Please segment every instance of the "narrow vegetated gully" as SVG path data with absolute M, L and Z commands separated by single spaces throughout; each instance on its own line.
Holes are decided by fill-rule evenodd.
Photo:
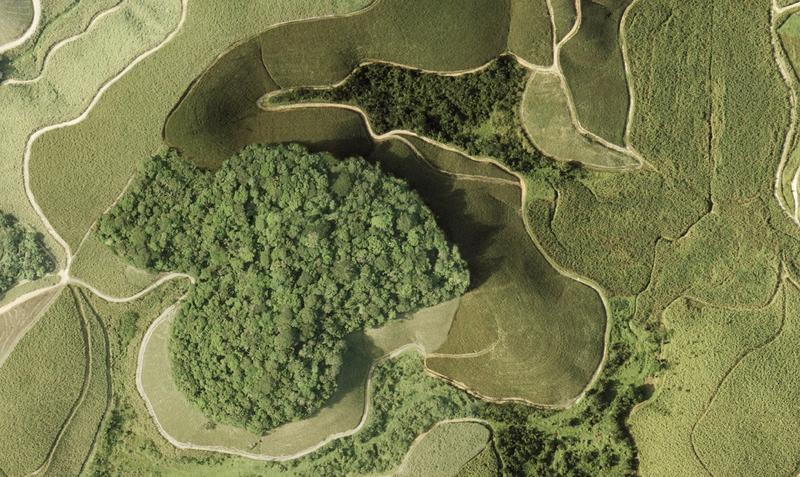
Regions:
M 249 49 L 259 54 L 258 61 L 239 58 L 235 62 L 245 62 L 260 76 L 244 79 L 251 82 L 237 91 L 204 90 L 202 80 L 193 92 L 200 98 L 195 105 L 185 99 L 169 117 L 165 126 L 165 139 L 204 166 L 211 166 L 240 147 L 253 142 L 306 142 L 312 149 L 331 150 L 341 155 L 354 154 L 364 155 L 382 163 L 386 169 L 419 175 L 415 188 L 426 189 L 432 198 L 443 189 L 445 181 L 474 183 L 476 188 L 515 185 L 518 195 L 499 193 L 491 196 L 516 213 L 526 207 L 529 186 L 524 176 L 511 171 L 506 164 L 469 145 L 445 146 L 446 137 L 432 141 L 418 131 L 397 128 L 375 132 L 370 121 L 376 119 L 367 106 L 311 102 L 299 105 L 272 105 L 263 101 L 264 112 L 258 107 L 264 93 L 281 89 L 269 74 L 271 65 L 261 63 L 261 47 L 249 44 L 238 48 L 239 52 Z M 81 122 L 100 100 L 104 91 L 146 57 L 154 53 L 178 33 L 186 17 L 187 0 L 183 0 L 181 18 L 176 27 L 159 45 L 143 54 L 116 76 L 104 84 L 83 114 L 71 121 L 41 129 L 28 138 L 23 165 L 26 195 L 51 236 L 65 250 L 65 264 L 59 274 L 60 283 L 24 295 L 1 307 L 1 314 L 42 295 L 73 285 L 84 288 L 106 301 L 120 303 L 136 300 L 170 280 L 184 278 L 194 282 L 194 277 L 183 273 L 168 273 L 140 292 L 128 297 L 108 296 L 87 283 L 70 276 L 70 267 L 74 256 L 69 246 L 51 225 L 31 192 L 29 166 L 31 144 L 48 131 Z M 609 350 L 610 335 L 614 333 L 612 315 L 624 313 L 624 302 L 609 302 L 599 285 L 564 269 L 539 246 L 523 212 L 524 230 L 543 258 L 541 264 L 596 294 L 599 299 L 586 308 L 603 315 L 603 323 L 589 332 L 601 334 L 603 344 L 594 347 L 591 368 L 579 374 L 580 386 L 571 385 L 566 395 L 544 397 L 557 402 L 550 407 L 561 410 L 576 405 L 598 385 L 604 365 L 615 350 Z M 577 32 L 581 24 L 581 1 L 575 1 L 577 15 L 573 28 L 558 41 L 551 0 L 547 0 L 553 27 L 553 64 L 548 67 L 537 66 L 515 56 L 515 60 L 527 70 L 557 75 L 567 93 L 567 102 L 574 127 L 582 135 L 610 149 L 633 158 L 644 172 L 657 171 L 636 150 L 630 140 L 631 121 L 634 114 L 635 97 L 629 66 L 625 30 L 627 14 L 640 0 L 634 0 L 623 12 L 620 28 L 621 49 L 630 96 L 624 135 L 624 146 L 613 144 L 587 130 L 581 125 L 560 64 L 560 50 Z M 797 173 L 791 184 L 794 207 L 790 211 L 782 192 L 782 167 L 787 163 L 794 137 L 797 114 L 795 80 L 790 78 L 791 70 L 779 49 L 776 19 L 772 31 L 776 47 L 776 59 L 790 92 L 792 108 L 792 123 L 786 137 L 779 170 L 776 175 L 775 194 L 782 208 L 794 221 L 798 222 Z M 489 332 L 492 338 L 478 346 L 470 339 L 452 345 L 452 353 L 416 349 L 430 360 L 452 358 L 460 361 L 493 356 L 507 338 L 501 331 Z M 541 402 L 519 395 L 478 391 L 474 383 L 466 383 L 428 367 L 427 371 L 487 401 L 496 402 L 518 401 L 541 406 Z M 489 167 L 471 171 L 469 165 L 460 164 L 467 172 L 452 169 L 452 163 L 437 162 L 424 152 L 425 147 L 447 152 Z M 254 455 L 243 451 L 212 447 L 206 449 L 268 460 L 292 459 L 314 451 L 317 447 L 287 456 Z M 189 116 L 198 112 L 205 121 L 220 121 L 220 124 L 203 124 L 209 131 L 191 130 L 179 122 L 181 114 Z M 144 399 L 150 404 L 140 382 L 143 355 L 151 332 L 167 313 L 176 308 L 169 308 L 149 329 L 140 349 L 137 383 Z M 795 11 L 800 3 L 779 8 L 773 2 L 773 20 Z M 367 393 L 362 420 L 351 432 L 329 437 L 337 438 L 354 433 L 365 424 L 369 408 L 369 397 Z M 189 449 L 202 447 L 176 441 L 164 428 L 159 431 L 177 447 Z M 461 76 L 477 73 L 489 67 L 491 62 L 452 75 Z M 328 117 L 328 112 L 341 116 L 320 129 L 320 118 Z M 230 58 L 222 57 L 216 63 L 221 68 L 232 65 Z M 417 160 L 417 171 L 407 172 L 407 160 Z M 93 19 L 86 31 L 97 21 L 117 7 L 113 7 Z M 490 276 L 496 263 L 482 264 Z M 291 124 L 297 128 L 290 131 L 281 128 L 281 124 Z M 562 349 L 554 353 L 572 353 L 575 349 Z M 453 230 L 465 226 L 461 223 L 452 225 Z M 332 88 L 346 84 L 347 78 Z M 69 419 L 59 435 L 59 439 L 69 423 Z M 368 67 L 374 63 L 366 62 L 361 67 Z M 405 65 L 388 62 L 398 68 Z M 442 178 L 432 179 L 435 174 L 441 174 Z M 481 259 L 481 249 L 474 254 Z M 447 219 L 444 212 L 438 219 Z M 497 233 L 489 227 L 488 234 Z M 489 276 L 478 276 L 488 281 Z M 734 366 L 743 360 L 743 355 Z

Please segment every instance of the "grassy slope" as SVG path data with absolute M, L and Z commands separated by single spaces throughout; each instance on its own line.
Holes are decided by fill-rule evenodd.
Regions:
M 92 232 L 78 251 L 77 258 L 72 264 L 71 275 L 88 283 L 107 294 L 120 297 L 129 296 L 134 294 L 145 288 L 158 277 L 154 274 L 135 268 L 116 255 Z
M 582 22 L 577 34 L 566 43 L 561 51 L 561 66 L 574 99 L 579 119 L 585 128 L 616 144 L 622 144 L 623 135 L 627 116 L 629 99 L 623 61 L 618 37 L 619 25 L 622 14 L 632 0 L 614 0 L 599 2 L 592 0 L 581 0 Z
M 559 41 L 570 31 L 574 24 L 576 17 L 575 0 L 550 0 L 553 10 L 553 15 L 555 20 L 557 37 Z
M 46 57 L 51 48 L 58 42 L 83 32 L 88 26 L 92 18 L 100 12 L 120 2 L 120 0 L 99 0 L 90 2 L 73 0 L 50 0 L 42 4 L 42 16 L 40 26 L 35 34 L 26 43 L 11 51 L 9 55 L 13 78 L 26 79 L 35 77 L 42 69 Z
M 496 477 L 500 475 L 499 464 L 496 452 L 493 445 L 488 445 L 475 457 L 458 469 L 457 477 Z
M 553 55 L 552 26 L 546 0 L 511 0 L 509 33 L 508 34 L 508 50 L 531 63 L 546 66 L 552 63 Z
M 778 37 L 784 53 L 795 76 L 794 81 L 796 89 L 800 78 L 800 15 L 795 14 L 790 16 L 781 24 L 777 30 Z M 790 185 L 794 175 L 800 167 L 800 146 L 795 139 L 795 144 L 781 179 L 784 186 L 783 191 L 785 200 L 787 204 L 793 204 L 792 192 Z M 776 55 L 780 55 L 779 51 Z
M 88 229 L 82 222 L 74 219 L 85 212 L 80 206 L 86 204 L 74 201 L 72 195 L 79 191 L 83 201 L 99 201 L 102 196 L 103 187 L 92 188 L 81 187 L 82 184 L 73 182 L 66 171 L 79 172 L 80 166 L 96 168 L 92 173 L 84 168 L 83 172 L 99 178 L 96 163 L 108 162 L 115 163 L 116 158 L 91 150 L 90 137 L 71 137 L 72 127 L 53 131 L 34 143 L 30 167 L 31 189 L 50 221 L 74 250 Z M 69 62 L 51 63 L 53 68 L 63 68 L 61 81 L 66 82 L 81 75 L 83 71 L 100 58 L 109 58 L 109 77 L 120 71 L 138 55 L 160 42 L 175 26 L 180 13 L 180 0 L 152 1 L 129 5 L 116 12 L 103 23 L 103 27 L 92 30 L 85 38 L 78 42 L 72 43 L 58 52 L 61 58 L 70 58 Z M 86 146 L 77 150 L 64 145 L 65 137 Z M 78 167 L 63 168 L 65 161 Z M 93 45 L 89 50 L 86 44 Z M 117 135 L 125 132 L 117 131 Z
M 84 122 L 43 136 L 38 142 L 32 166 L 34 180 L 39 181 L 39 186 L 58 191 L 57 200 L 46 193 L 40 203 L 53 224 L 72 242 L 79 240 L 93 222 L 118 195 L 142 158 L 156 151 L 161 145 L 161 132 L 163 120 L 189 83 L 230 44 L 249 37 L 276 22 L 305 17 L 354 10 L 366 2 L 343 1 L 335 4 L 292 2 L 276 3 L 264 1 L 259 3 L 243 2 L 223 6 L 209 3 L 192 5 L 181 33 L 162 49 L 139 64 L 111 88 Z M 71 166 L 52 176 L 43 176 L 42 172 L 63 163 L 65 156 L 73 159 Z M 161 18 L 174 28 L 177 17 Z
M 62 437 L 44 474 L 54 476 L 79 475 L 93 447 L 103 418 L 108 407 L 111 392 L 108 348 L 104 326 L 88 305 L 83 292 L 79 292 L 80 308 L 90 328 L 92 346 L 91 351 L 91 368 L 85 396 Z
M 22 36 L 30 25 L 33 19 L 33 2 L 30 0 L 0 0 L 0 44 L 4 44 L 12 41 Z
M 633 167 L 638 165 L 638 161 L 629 156 L 610 149 L 585 137 L 575 128 L 570 115 L 567 97 L 559 77 L 553 74 L 534 72 L 531 77 L 525 90 L 521 115 L 523 125 L 532 142 L 544 153 L 561 161 L 578 162 L 590 167 L 608 168 Z
M 460 467 L 471 460 L 484 450 L 487 446 L 491 446 L 491 432 L 482 424 L 471 422 L 456 422 L 437 425 L 416 444 L 407 455 L 402 465 L 394 475 L 401 477 L 427 476 L 432 477 L 452 477 L 457 473 Z
M 0 367 L 11 353 L 18 341 L 35 322 L 48 307 L 57 292 L 51 291 L 30 299 L 8 311 L 0 315 Z
M 85 366 L 83 326 L 73 294 L 65 289 L 48 311 L 20 342 L 13 353 L 0 369 L 0 466 L 8 475 L 23 475 L 34 471 L 44 462 L 62 426 L 79 396 L 84 377 Z
M 350 17 L 297 23 L 267 32 L 261 37 L 264 61 L 276 82 L 282 87 L 334 84 L 345 78 L 359 63 L 372 59 L 379 59 L 430 70 L 454 71 L 474 68 L 489 61 L 506 48 L 507 43 L 510 0 L 504 0 L 499 3 L 495 0 L 441 0 L 434 2 L 423 0 L 402 1 L 396 0 L 380 0 L 364 13 Z M 309 40 L 316 47 L 308 49 Z
M 705 475 L 703 468 L 694 455 L 691 444 L 692 429 L 721 380 L 739 357 L 768 340 L 779 328 L 783 311 L 785 287 L 766 308 L 755 311 L 737 311 L 703 305 L 689 300 L 675 301 L 664 313 L 665 324 L 671 331 L 671 338 L 661 352 L 671 366 L 657 384 L 654 397 L 634 412 L 629 422 L 639 450 L 640 468 L 643 475 Z M 714 438 L 718 443 L 725 443 L 731 436 L 726 432 L 726 439 Z
M 707 408 L 707 412 L 698 421 L 694 439 L 699 456 L 714 475 L 742 475 L 751 473 L 757 468 L 760 475 L 795 475 L 800 464 L 800 418 L 796 411 L 796 404 L 800 398 L 798 383 L 800 364 L 800 353 L 796 345 L 800 337 L 800 324 L 798 320 L 800 309 L 800 292 L 794 284 L 787 284 L 783 322 L 779 332 L 762 346 L 744 357 L 720 385 L 717 394 Z M 727 439 L 719 439 L 719 435 L 726 435 Z

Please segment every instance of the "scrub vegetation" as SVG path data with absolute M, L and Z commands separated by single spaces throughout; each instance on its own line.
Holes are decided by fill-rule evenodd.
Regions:
M 214 173 L 204 173 L 175 156 L 157 157 L 147 162 L 133 187 L 100 223 L 100 233 L 113 249 L 140 267 L 156 271 L 184 270 L 199 280 L 173 329 L 172 357 L 179 386 L 210 416 L 260 432 L 307 415 L 319 408 L 334 391 L 346 334 L 367 327 L 374 327 L 420 308 L 431 306 L 460 295 L 469 283 L 468 273 L 457 249 L 447 243 L 430 212 L 403 182 L 381 174 L 380 170 L 356 157 L 340 161 L 328 154 L 311 154 L 300 146 L 276 147 L 249 146 Z
M 28 227 L 20 223 L 13 216 L 0 212 L 0 298 L 17 283 L 22 280 L 35 280 L 54 270 L 54 261 L 50 253 L 43 243 L 42 236 Z

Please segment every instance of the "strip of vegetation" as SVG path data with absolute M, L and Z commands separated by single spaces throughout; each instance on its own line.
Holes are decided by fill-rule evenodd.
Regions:
M 16 283 L 22 280 L 34 280 L 40 278 L 55 268 L 54 260 L 42 241 L 42 236 L 20 223 L 13 216 L 0 212 L 0 298 Z
M 537 176 L 554 179 L 575 170 L 576 164 L 560 164 L 538 151 L 525 136 L 518 112 L 529 73 L 510 57 L 502 56 L 486 68 L 477 72 L 453 76 L 435 74 L 386 64 L 373 63 L 357 68 L 342 85 L 327 89 L 301 88 L 288 91 L 271 99 L 278 103 L 320 101 L 355 104 L 366 112 L 375 131 L 380 134 L 399 129 L 409 130 L 444 143 L 453 144 L 476 156 L 486 156 L 499 159 L 518 171 Z
M 100 223 L 100 233 L 115 250 L 138 265 L 155 271 L 185 270 L 199 278 L 173 328 L 171 351 L 179 387 L 210 416 L 260 432 L 308 415 L 318 409 L 333 393 L 344 347 L 344 336 L 359 329 L 378 326 L 409 312 L 451 299 L 463 293 L 469 284 L 468 271 L 455 246 L 449 245 L 430 211 L 404 181 L 382 174 L 379 168 L 357 157 L 339 161 L 328 153 L 312 154 L 300 146 L 250 146 L 227 162 L 215 173 L 203 172 L 172 154 L 146 161 L 139 180 Z

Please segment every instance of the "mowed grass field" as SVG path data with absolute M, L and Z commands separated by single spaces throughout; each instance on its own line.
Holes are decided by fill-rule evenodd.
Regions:
M 13 41 L 22 36 L 31 24 L 34 16 L 33 3 L 31 0 L 0 0 L 0 45 Z
M 85 293 L 79 290 L 75 292 L 80 310 L 89 328 L 91 346 L 90 351 L 90 366 L 87 373 L 81 400 L 70 419 L 43 474 L 55 476 L 78 475 L 82 472 L 93 449 L 104 417 L 109 406 L 111 395 L 111 387 L 107 336 L 104 326 L 87 301 Z
M 399 477 L 415 477 L 419 476 L 436 477 L 454 477 L 458 475 L 461 468 L 484 450 L 487 446 L 491 447 L 491 432 L 485 425 L 475 422 L 444 422 L 435 426 L 416 443 L 409 452 L 401 465 L 392 475 Z
M 716 394 L 697 423 L 694 439 L 698 455 L 709 471 L 716 475 L 744 475 L 756 468 L 761 475 L 795 475 L 800 464 L 800 417 L 796 412 L 800 391 L 798 384 L 800 377 L 800 351 L 796 345 L 800 336 L 800 292 L 794 282 L 785 282 L 785 299 L 781 325 L 777 333 L 741 359 L 718 388 Z M 725 435 L 726 439 L 720 440 L 719 435 Z
M 47 309 L 59 292 L 54 290 L 32 298 L 0 315 L 0 368 L 16 346 L 19 341 L 24 335 L 35 323 Z
M 109 247 L 105 245 L 93 231 L 77 251 L 76 259 L 72 262 L 71 276 L 90 284 L 99 290 L 111 296 L 120 297 L 130 296 L 140 291 L 157 279 L 158 275 L 137 268 L 129 264 L 123 259 L 114 254 Z
M 592 0 L 581 0 L 581 25 L 576 35 L 566 42 L 561 50 L 560 62 L 574 101 L 582 125 L 587 129 L 616 144 L 622 144 L 628 109 L 629 100 L 620 40 L 618 35 L 622 14 L 632 0 L 615 0 L 600 2 Z
M 705 305 L 689 300 L 677 300 L 664 311 L 663 319 L 671 334 L 670 341 L 662 347 L 662 355 L 670 364 L 669 372 L 657 382 L 655 395 L 633 412 L 628 420 L 638 448 L 642 475 L 707 475 L 692 446 L 699 445 L 699 431 L 694 428 L 702 418 L 709 401 L 717 392 L 721 382 L 737 361 L 772 338 L 780 330 L 788 290 L 785 285 L 765 308 L 752 311 L 739 311 Z M 716 433 L 713 443 L 705 448 L 706 452 L 721 452 L 734 437 L 728 429 L 722 438 Z M 751 445 L 764 450 L 753 437 L 752 431 L 745 434 Z M 725 459 L 733 459 L 733 455 L 724 453 Z M 730 418 L 739 415 L 739 408 Z M 771 472 L 760 475 L 776 475 Z
M 42 70 L 45 59 L 54 46 L 58 43 L 81 33 L 86 29 L 93 18 L 101 12 L 115 5 L 119 4 L 121 0 L 98 0 L 91 2 L 68 0 L 51 0 L 42 3 L 41 22 L 33 36 L 23 44 L 8 52 L 11 67 L 14 79 L 29 79 L 38 75 Z
M 371 60 L 394 62 L 427 70 L 454 71 L 470 69 L 485 64 L 507 48 L 511 0 L 442 0 L 434 2 L 423 0 L 378 0 L 363 12 L 349 17 L 294 23 L 269 30 L 260 37 L 263 59 L 276 83 L 282 87 L 326 85 L 336 83 L 343 79 L 360 63 Z M 520 43 L 529 41 L 519 32 L 517 36 Z M 549 29 L 541 35 L 549 38 Z
M 555 25 L 556 37 L 557 41 L 562 40 L 569 32 L 572 28 L 577 18 L 576 8 L 574 0 L 550 0 L 553 18 Z
M 60 296 L 34 327 L 22 339 L 0 369 L 0 469 L 9 476 L 26 475 L 35 471 L 44 464 L 62 428 L 80 397 L 86 373 L 86 352 L 87 330 L 80 314 L 75 295 L 68 289 L 63 289 Z
M 549 73 L 533 72 L 525 90 L 521 113 L 522 124 L 531 140 L 539 150 L 551 157 L 565 162 L 578 162 L 590 168 L 611 169 L 623 169 L 636 167 L 639 163 L 632 157 L 606 147 L 582 135 L 574 126 L 570 114 L 567 95 L 559 76 Z

